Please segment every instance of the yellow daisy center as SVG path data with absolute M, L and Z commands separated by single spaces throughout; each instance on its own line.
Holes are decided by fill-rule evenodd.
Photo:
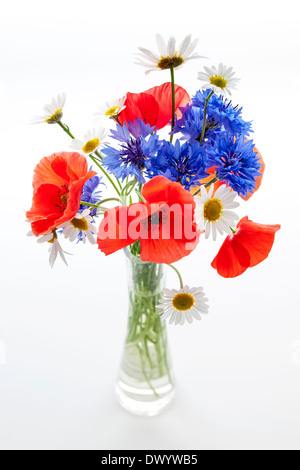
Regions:
M 86 142 L 84 146 L 82 147 L 82 151 L 85 153 L 90 153 L 94 151 L 99 145 L 100 143 L 100 141 L 97 137 Z
M 215 75 L 210 77 L 210 83 L 213 85 L 217 86 L 219 88 L 224 89 L 227 85 L 227 81 L 223 76 L 217 75 Z
M 181 311 L 186 311 L 191 309 L 195 303 L 195 299 L 194 298 L 191 294 L 187 293 L 179 293 L 177 294 L 176 294 L 172 301 L 172 304 L 175 309 Z
M 44 121 L 45 122 L 49 123 L 47 124 L 52 124 L 56 123 L 60 121 L 63 115 L 62 110 L 61 108 L 57 110 L 51 116 Z
M 85 218 L 79 219 L 77 218 L 73 218 L 70 223 L 74 226 L 73 227 L 81 231 L 87 231 L 88 229 L 88 223 Z
M 170 65 L 173 65 L 174 69 L 175 68 L 183 64 L 184 60 L 182 57 L 178 57 L 177 54 L 177 53 L 174 54 L 176 55 L 172 57 L 166 56 L 168 57 L 162 57 L 161 55 L 161 60 L 158 62 L 157 67 L 163 70 L 171 68 L 170 67 Z
M 204 217 L 207 221 L 211 222 L 215 222 L 219 220 L 220 219 L 222 215 L 223 207 L 219 199 L 213 198 L 215 199 L 209 199 L 204 205 Z
M 114 106 L 110 108 L 105 112 L 106 117 L 107 116 L 113 116 L 117 114 L 119 114 L 120 110 L 120 107 L 118 106 Z

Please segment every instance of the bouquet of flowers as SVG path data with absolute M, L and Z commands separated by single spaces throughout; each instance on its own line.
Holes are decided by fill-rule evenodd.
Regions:
M 166 43 L 160 35 L 156 35 L 157 53 L 140 47 L 136 63 L 146 68 L 146 72 L 170 70 L 171 80 L 140 93 L 127 92 L 125 96 L 107 103 L 95 116 L 106 121 L 98 130 L 92 129 L 81 139 L 75 138 L 68 125 L 63 122 L 63 109 L 66 97 L 63 93 L 45 107 L 45 114 L 34 121 L 58 125 L 71 139 L 70 146 L 72 151 L 62 151 L 41 159 L 34 171 L 32 208 L 26 214 L 31 226 L 31 233 L 39 243 L 48 242 L 50 254 L 50 265 L 53 266 L 58 256 L 67 264 L 66 255 L 60 240 L 67 239 L 71 242 L 90 242 L 107 256 L 123 248 L 132 263 L 133 289 L 130 298 L 131 309 L 127 342 L 137 348 L 143 378 L 155 396 L 159 395 L 153 381 L 165 374 L 170 377 L 165 338 L 161 339 L 164 319 L 178 326 L 199 319 L 208 312 L 208 301 L 202 287 L 190 287 L 184 284 L 181 274 L 173 263 L 195 251 L 200 239 L 226 237 L 211 265 L 224 278 L 234 278 L 260 263 L 268 257 L 280 226 L 257 223 L 236 214 L 240 199 L 248 200 L 260 187 L 265 167 L 262 157 L 250 137 L 253 125 L 242 118 L 242 108 L 228 99 L 238 82 L 232 67 L 222 65 L 207 67 L 197 75 L 203 86 L 190 97 L 185 89 L 175 83 L 175 70 L 184 66 L 188 61 L 205 58 L 194 52 L 198 41 L 186 36 L 178 47 L 173 36 Z M 179 279 L 179 289 L 163 289 L 160 283 L 161 275 L 160 266 L 165 264 L 175 270 Z M 103 197 L 104 188 L 109 186 L 114 192 L 113 197 Z M 153 364 L 155 353 L 161 372 L 155 375 Z M 161 134 L 163 129 L 167 131 L 164 139 Z

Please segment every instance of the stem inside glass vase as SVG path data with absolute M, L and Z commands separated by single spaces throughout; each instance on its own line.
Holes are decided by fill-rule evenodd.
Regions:
M 174 386 L 170 361 L 165 323 L 161 318 L 156 308 L 161 297 L 165 281 L 164 266 L 159 264 L 144 262 L 137 256 L 132 255 L 129 250 L 125 249 L 129 274 L 129 309 L 128 326 L 117 386 L 117 396 L 122 406 L 133 413 L 150 416 L 157 414 L 169 404 L 174 394 Z

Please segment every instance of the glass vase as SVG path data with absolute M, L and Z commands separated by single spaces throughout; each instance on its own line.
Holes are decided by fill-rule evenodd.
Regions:
M 125 249 L 128 272 L 129 302 L 129 311 L 127 333 L 121 361 L 116 389 L 117 398 L 122 407 L 135 414 L 146 416 L 153 416 L 158 414 L 170 404 L 174 395 L 174 383 L 168 346 L 166 327 L 165 321 L 161 319 L 156 307 L 161 296 L 165 281 L 164 265 L 146 262 L 142 261 L 139 256 L 132 255 L 129 249 Z

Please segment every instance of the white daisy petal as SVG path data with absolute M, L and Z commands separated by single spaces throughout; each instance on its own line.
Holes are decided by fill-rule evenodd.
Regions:
M 176 56 L 175 55 L 175 45 L 176 41 L 174 37 L 170 37 L 168 41 L 167 48 L 167 56 L 172 57 Z
M 235 197 L 237 197 L 237 193 L 231 190 L 232 189 L 224 184 L 214 192 L 214 185 L 211 185 L 208 190 L 203 184 L 199 195 L 194 197 L 196 204 L 195 220 L 199 229 L 203 230 L 205 227 L 205 238 L 207 239 L 211 235 L 215 241 L 218 233 L 222 234 L 224 232 L 231 233 L 231 227 L 235 224 L 235 220 L 239 219 L 239 215 L 231 210 L 239 206 L 238 202 L 234 201 Z
M 71 233 L 70 233 L 69 237 L 68 237 L 71 242 L 75 241 L 75 240 L 77 237 L 77 233 L 75 229 L 72 229 Z
M 63 235 L 67 238 L 72 242 L 76 240 L 76 237 L 84 243 L 88 240 L 92 244 L 96 244 L 95 235 L 97 231 L 95 226 L 91 223 L 93 219 L 90 215 L 90 209 L 84 209 L 81 213 L 77 213 L 73 219 L 69 221 L 64 224 Z
M 62 111 L 65 104 L 66 99 L 66 95 L 67 94 L 63 93 L 60 96 L 59 94 L 57 98 L 52 98 L 52 100 L 50 104 L 46 104 L 43 108 L 45 113 L 44 115 L 36 116 L 32 117 L 31 122 L 32 124 L 46 122 L 50 124 L 52 124 L 56 123 L 60 121 L 63 115 Z
M 107 137 L 108 131 L 101 126 L 98 130 L 94 129 L 87 132 L 84 136 L 82 140 L 77 139 L 73 139 L 70 145 L 70 148 L 77 150 L 81 153 L 86 156 L 94 152 L 99 148 L 108 143 L 105 139 Z
M 168 319 L 170 324 L 174 323 L 176 325 L 183 325 L 185 322 L 192 323 L 193 318 L 200 319 L 200 312 L 207 313 L 208 309 L 207 298 L 206 298 L 202 287 L 195 287 L 191 288 L 186 285 L 179 289 L 171 289 L 173 290 L 165 289 L 163 290 L 164 294 L 163 298 L 158 303 L 157 308 L 162 311 L 161 316 L 164 319 Z
M 52 231 L 51 233 L 41 236 L 41 238 L 38 238 L 37 242 L 39 243 L 43 243 L 48 242 L 51 240 L 53 240 L 53 236 L 54 238 Z
M 238 207 L 241 205 L 237 202 L 230 202 L 225 205 L 223 206 L 227 209 L 233 209 Z
M 159 49 L 160 56 L 164 56 L 163 57 L 167 56 L 167 49 L 166 44 L 162 36 L 158 33 L 157 32 L 156 37 L 155 35 L 158 51 Z
M 201 320 L 201 317 L 198 311 L 194 308 L 192 308 L 191 311 L 192 316 L 196 319 L 199 320 Z
M 174 323 L 176 318 L 177 312 L 175 311 L 174 310 L 170 318 L 169 323 L 170 324 Z
M 96 244 L 96 240 L 92 233 L 89 231 L 87 231 L 86 234 L 86 236 L 91 244 Z
M 235 219 L 239 219 L 239 215 L 234 212 L 230 210 L 223 210 L 223 213 L 224 217 L 234 220 Z
M 190 311 L 187 311 L 185 314 L 187 322 L 191 324 L 193 321 L 193 317 Z
M 210 235 L 211 231 L 211 223 L 207 223 L 205 233 L 205 238 L 208 239 Z
M 173 312 L 170 308 L 169 310 L 165 310 L 163 314 L 162 316 L 161 314 L 161 318 L 164 320 L 167 320 L 172 314 Z
M 202 72 L 198 72 L 198 79 L 200 80 L 207 81 L 205 80 L 209 79 L 209 75 L 206 73 Z
M 192 54 L 196 47 L 199 41 L 199 39 L 196 39 L 190 43 L 183 56 L 184 56 L 184 59 L 186 59 Z
M 216 224 L 212 224 L 212 232 L 213 240 L 216 241 L 217 237 L 217 235 Z
M 93 119 L 94 122 L 98 120 L 99 118 L 101 119 L 105 119 L 117 116 L 126 108 L 125 101 L 126 103 L 126 94 L 120 98 L 115 99 L 115 98 L 108 101 L 104 105 L 100 107 L 98 112 L 94 114 Z M 99 136 L 100 141 L 104 141 L 107 135 L 107 133 L 105 129 L 101 129 L 103 133 Z M 140 64 L 143 65 L 145 64 Z M 102 142 L 105 143 L 107 142 Z
M 155 54 L 151 51 L 145 48 L 139 47 L 139 49 L 142 53 L 143 54 L 147 56 L 151 61 L 155 63 L 160 60 L 158 55 Z
M 49 257 L 49 263 L 52 269 L 58 256 L 59 255 L 63 262 L 68 266 L 66 259 L 64 255 L 65 254 L 70 254 L 62 250 L 59 241 L 58 243 L 57 237 L 58 235 L 56 229 L 51 232 L 47 234 L 41 235 L 41 236 L 37 238 L 37 243 L 42 244 L 48 242 L 50 256 Z
M 191 35 L 186 36 L 181 42 L 177 51 L 176 50 L 176 40 L 172 35 L 166 43 L 162 36 L 160 34 L 156 34 L 156 41 L 158 52 L 157 54 L 145 48 L 141 47 L 137 48 L 141 51 L 137 54 L 137 60 L 135 63 L 148 69 L 144 72 L 147 74 L 153 71 L 163 70 L 168 69 L 172 66 L 177 68 L 181 67 L 187 60 L 203 58 L 203 56 L 193 52 L 197 45 L 198 39 L 191 42 Z
M 183 56 L 183 55 L 185 52 L 191 41 L 191 35 L 187 35 L 183 40 L 179 46 L 178 51 L 178 56 Z
M 235 74 L 232 67 L 227 68 L 226 66 L 221 63 L 217 68 L 214 66 L 210 67 L 204 67 L 204 69 L 208 75 L 208 78 L 202 72 L 198 73 L 198 79 L 207 83 L 201 88 L 212 88 L 215 93 L 219 93 L 225 96 L 227 94 L 231 95 L 231 89 L 236 89 L 235 85 L 238 83 L 239 79 L 234 77 Z

